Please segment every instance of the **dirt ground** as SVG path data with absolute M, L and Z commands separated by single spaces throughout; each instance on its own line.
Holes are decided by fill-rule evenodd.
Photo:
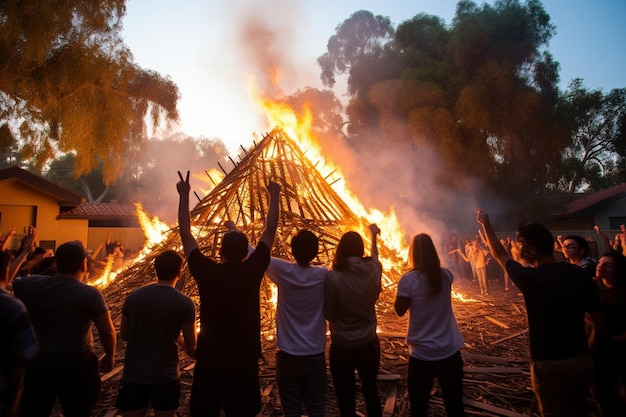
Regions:
M 527 324 L 523 298 L 514 286 L 506 292 L 501 281 L 492 281 L 490 295 L 480 295 L 477 283 L 470 280 L 456 280 L 453 304 L 456 317 L 465 342 L 462 352 L 465 366 L 464 383 L 464 399 L 468 416 L 539 416 L 536 401 L 530 386 L 528 353 Z M 409 404 L 406 392 L 405 376 L 407 367 L 408 350 L 404 339 L 408 320 L 407 316 L 400 318 L 392 312 L 392 299 L 391 294 L 395 295 L 395 289 L 386 289 L 384 301 L 379 307 L 379 321 L 381 348 L 381 365 L 379 375 L 379 393 L 385 416 L 409 416 Z M 262 416 L 283 416 L 275 376 L 275 343 L 271 340 L 264 340 L 260 376 L 263 399 Z M 104 375 L 101 397 L 92 415 L 112 417 L 118 414 L 114 407 L 123 364 L 124 350 L 123 343 L 119 343 L 117 355 L 117 368 L 110 374 Z M 182 386 L 183 392 L 178 416 L 187 416 L 190 390 L 193 377 L 193 361 L 181 353 Z M 113 314 L 115 324 L 119 327 L 119 313 L 124 297 L 131 289 L 127 288 L 122 291 L 104 291 Z M 446 416 L 440 392 L 435 383 L 430 402 L 430 416 Z M 331 417 L 339 415 L 331 378 L 328 371 L 327 416 Z M 358 414 L 365 416 L 365 406 L 359 393 L 357 400 Z

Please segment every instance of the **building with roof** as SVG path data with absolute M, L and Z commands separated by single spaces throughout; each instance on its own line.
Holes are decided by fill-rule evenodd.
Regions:
M 119 240 L 125 248 L 130 248 L 134 251 L 141 249 L 146 239 L 139 225 L 133 204 L 103 203 L 87 203 L 82 197 L 39 176 L 17 166 L 0 169 L 0 236 L 4 237 L 12 227 L 16 227 L 17 233 L 8 248 L 17 250 L 30 225 L 37 227 L 39 246 L 54 249 L 61 243 L 71 240 L 80 240 L 90 249 L 97 249 L 100 244 L 104 245 L 107 236 L 110 232 L 113 240 Z M 100 255 L 105 254 L 103 249 Z
M 595 225 L 599 226 L 601 230 L 619 230 L 621 224 L 626 224 L 626 182 L 611 188 L 591 193 L 585 193 L 572 200 L 566 207 L 564 211 L 555 215 L 550 226 L 552 230 L 593 230 Z
M 111 234 L 111 241 L 120 241 L 124 249 L 128 248 L 135 252 L 139 251 L 144 245 L 145 239 L 136 214 L 136 206 L 133 204 L 121 204 L 114 201 L 110 203 L 93 203 L 84 201 L 78 205 L 69 209 L 61 210 L 57 218 L 62 221 L 87 221 L 88 235 L 86 241 L 87 248 L 96 250 L 101 245 L 105 243 L 108 235 Z M 104 254 L 104 248 L 98 255 L 100 259 Z

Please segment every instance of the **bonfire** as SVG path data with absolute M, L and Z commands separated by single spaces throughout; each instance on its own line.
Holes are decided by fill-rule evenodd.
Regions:
M 266 186 L 270 180 L 281 184 L 279 225 L 272 250 L 272 256 L 293 260 L 290 250 L 290 239 L 301 229 L 312 230 L 320 239 L 320 250 L 314 263 L 328 267 L 332 264 L 335 249 L 343 233 L 352 230 L 360 232 L 366 243 L 366 248 L 370 247 L 369 220 L 355 214 L 332 187 L 316 167 L 304 154 L 293 139 L 280 129 L 276 128 L 262 138 L 260 142 L 244 152 L 239 162 L 191 211 L 192 231 L 203 254 L 219 260 L 219 250 L 225 229 L 224 224 L 227 220 L 233 221 L 249 239 L 252 246 L 257 243 L 264 228 L 268 201 Z M 164 249 L 183 250 L 176 225 L 152 237 L 138 260 L 115 275 L 113 279 L 98 281 L 107 287 L 107 292 L 138 287 L 156 279 L 152 266 L 153 259 Z M 390 308 L 395 291 L 395 286 L 404 267 L 402 257 L 383 242 L 378 243 L 380 260 L 385 264 L 383 280 L 383 295 L 379 299 L 379 312 Z M 263 322 L 264 334 L 273 334 L 276 288 L 267 278 L 262 287 Z M 179 283 L 179 289 L 197 301 L 197 287 L 186 269 Z M 150 218 L 144 214 L 138 215 L 141 224 L 151 223 Z

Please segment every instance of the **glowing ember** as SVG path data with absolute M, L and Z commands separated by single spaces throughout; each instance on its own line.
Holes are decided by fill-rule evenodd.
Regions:
M 459 292 L 452 290 L 451 295 L 452 299 L 455 300 L 462 302 L 479 302 L 480 300 L 465 297 L 464 295 Z

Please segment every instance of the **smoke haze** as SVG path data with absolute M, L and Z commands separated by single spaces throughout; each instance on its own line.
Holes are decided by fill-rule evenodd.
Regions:
M 377 143 L 375 137 L 368 141 L 373 145 L 359 147 L 359 152 L 346 144 L 345 139 L 339 136 L 318 138 L 325 158 L 340 168 L 348 189 L 354 193 L 366 207 L 374 208 L 387 213 L 393 209 L 404 229 L 406 243 L 416 233 L 429 233 L 441 246 L 450 233 L 456 232 L 460 224 L 467 223 L 465 230 L 478 229 L 474 219 L 475 200 L 456 197 L 453 193 L 442 190 L 435 180 L 438 175 L 454 175 L 454 173 L 440 173 L 438 156 L 428 149 L 404 145 L 400 148 L 391 144 Z M 291 91 L 304 88 L 311 80 L 311 72 L 319 79 L 320 70 L 316 62 L 307 63 L 305 69 L 292 59 L 296 24 L 301 26 L 306 20 L 296 2 L 281 0 L 271 0 L 271 7 L 265 3 L 246 10 L 239 10 L 241 25 L 234 29 L 237 42 L 233 53 L 237 55 L 245 70 L 254 76 L 261 95 L 277 101 L 286 100 L 284 91 Z M 311 103 L 312 110 L 323 110 L 320 103 Z M 467 189 L 473 187 L 472 181 L 467 181 Z M 280 10 L 280 16 L 268 11 Z M 449 224 L 450 219 L 454 219 L 456 224 Z M 303 109 L 294 109 L 298 115 Z M 399 131 L 408 131 L 405 125 Z M 266 126 L 269 131 L 275 126 Z M 460 177 L 457 181 L 466 181 Z

